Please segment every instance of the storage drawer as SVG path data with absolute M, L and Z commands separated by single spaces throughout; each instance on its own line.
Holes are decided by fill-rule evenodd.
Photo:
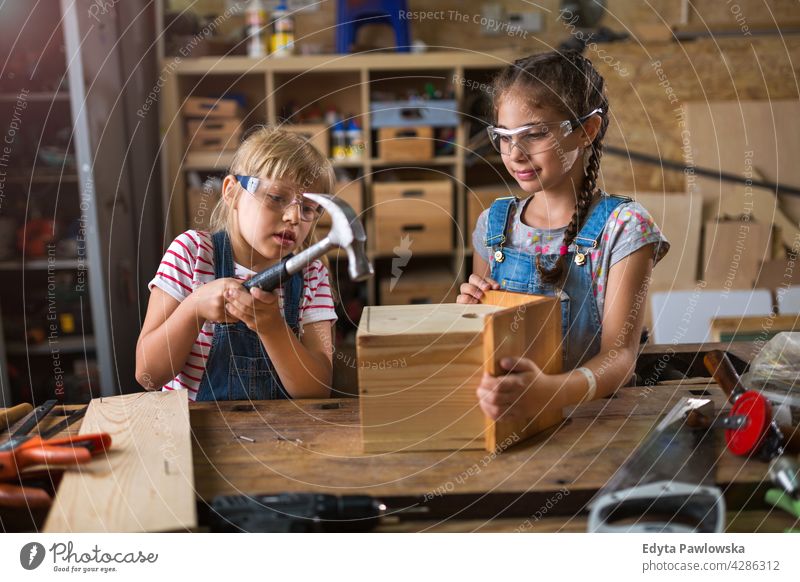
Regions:
M 445 303 L 454 303 L 458 294 L 459 283 L 454 276 L 446 272 L 427 269 L 408 271 L 401 271 L 397 277 L 387 277 L 380 280 L 380 305 L 388 305 L 434 304 Z
M 223 99 L 204 97 L 188 97 L 185 101 L 182 107 L 182 113 L 185 118 L 203 118 L 238 117 L 240 112 L 238 102 L 234 99 Z
M 434 100 L 430 101 L 397 101 L 375 102 L 371 104 L 371 126 L 376 129 L 387 127 L 411 127 L 418 126 L 441 127 L 456 127 L 459 122 L 457 102 L 453 100 Z
M 393 127 L 391 128 L 382 128 L 378 130 L 377 150 L 379 159 L 386 161 L 404 161 L 427 160 L 434 158 L 433 127 Z
M 214 131 L 216 130 L 201 130 L 196 133 L 189 133 L 188 138 L 189 142 L 187 146 L 189 150 L 194 151 L 225 150 L 235 150 L 241 141 L 242 137 L 242 131 L 237 120 L 236 125 L 236 129 L 232 131 L 226 130 Z
M 337 182 L 334 187 L 334 195 L 350 205 L 362 221 L 362 223 L 364 218 L 361 214 L 363 210 L 362 197 L 361 192 L 362 188 L 360 180 L 352 182 Z M 318 225 L 323 226 L 330 226 L 331 220 L 329 213 L 325 212 L 318 221 Z
M 454 220 L 452 201 L 452 182 L 443 180 L 439 181 L 400 182 L 375 184 L 373 188 L 373 197 L 375 224 L 374 229 L 374 250 L 380 254 L 394 254 L 396 246 L 403 251 L 429 253 L 444 253 L 452 251 L 452 232 Z

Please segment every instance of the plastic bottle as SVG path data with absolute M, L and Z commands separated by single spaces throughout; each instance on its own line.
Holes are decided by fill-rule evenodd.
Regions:
M 285 1 L 282 0 L 273 12 L 274 28 L 274 32 L 271 38 L 271 51 L 274 57 L 283 57 L 292 55 L 294 52 L 294 23 L 293 19 L 290 15 Z
M 331 155 L 336 160 L 342 160 L 347 158 L 347 136 L 343 120 L 334 125 L 332 132 L 332 150 Z
M 356 120 L 350 119 L 347 125 L 348 157 L 348 159 L 357 160 L 363 158 L 364 148 L 363 131 Z
M 248 56 L 252 58 L 261 58 L 266 56 L 266 46 L 264 41 L 264 37 L 266 22 L 266 12 L 263 4 L 261 0 L 250 0 L 246 10 L 246 19 L 248 34 Z

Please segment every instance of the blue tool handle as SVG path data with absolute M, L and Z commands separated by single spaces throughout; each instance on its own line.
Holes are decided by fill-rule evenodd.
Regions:
M 273 291 L 283 285 L 290 277 L 286 267 L 286 259 L 279 263 L 258 273 L 246 281 L 243 285 L 248 290 L 254 287 L 267 291 Z

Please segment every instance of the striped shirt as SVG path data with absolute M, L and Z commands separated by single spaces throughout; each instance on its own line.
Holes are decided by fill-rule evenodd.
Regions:
M 192 291 L 215 279 L 213 244 L 210 233 L 201 231 L 188 230 L 176 238 L 169 247 L 160 264 L 158 271 L 147 287 L 151 290 L 156 286 L 180 302 L 190 295 Z M 316 322 L 337 320 L 327 269 L 321 261 L 317 260 L 304 269 L 304 285 L 299 322 L 300 326 Z M 195 400 L 211 348 L 214 328 L 214 323 L 206 321 L 196 339 L 188 360 L 179 374 L 164 386 L 161 390 L 188 389 L 190 400 Z M 256 272 L 235 263 L 235 277 L 242 281 Z M 278 288 L 279 310 L 283 316 L 283 290 Z

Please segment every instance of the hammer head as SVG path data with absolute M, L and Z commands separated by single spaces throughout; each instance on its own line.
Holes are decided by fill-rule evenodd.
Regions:
M 363 226 L 352 207 L 341 199 L 326 194 L 305 193 L 302 195 L 321 205 L 326 212 L 331 216 L 332 225 L 329 233 L 323 243 L 330 247 L 339 247 L 346 250 L 348 257 L 348 269 L 351 279 L 355 281 L 361 281 L 371 277 L 374 271 L 367 257 L 365 247 L 366 237 Z

